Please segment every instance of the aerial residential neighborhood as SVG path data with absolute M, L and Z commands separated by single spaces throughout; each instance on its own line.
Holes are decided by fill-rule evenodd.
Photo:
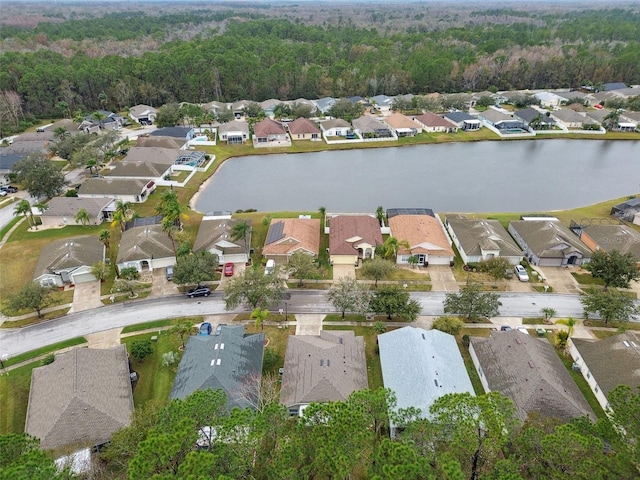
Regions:
M 507 5 L 401 4 L 328 2 L 316 4 L 214 5 L 76 5 L 3 5 L 0 57 L 8 67 L 0 78 L 0 477 L 67 479 L 228 478 L 283 479 L 634 479 L 639 474 L 637 408 L 640 397 L 640 202 L 636 153 L 640 138 L 640 89 L 633 32 L 640 23 L 637 1 L 618 9 Z M 484 196 L 497 199 L 493 211 L 483 209 Z

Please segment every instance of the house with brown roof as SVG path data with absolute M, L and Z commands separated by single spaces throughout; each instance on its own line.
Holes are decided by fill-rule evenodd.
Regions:
M 299 252 L 315 257 L 319 254 L 320 244 L 320 220 L 309 218 L 280 218 L 278 219 L 272 219 L 270 224 L 262 254 L 265 258 L 274 260 L 276 264 L 285 265 L 294 253 Z
M 303 117 L 300 117 L 289 123 L 287 127 L 292 140 L 321 140 L 321 133 L 320 129 L 315 122 Z
M 83 183 L 78 191 L 78 198 L 110 198 L 124 202 L 139 203 L 145 202 L 150 194 L 156 189 L 156 182 L 150 179 L 122 178 L 89 178 Z
M 162 268 L 175 265 L 176 261 L 174 246 L 167 233 L 163 231 L 162 225 L 154 224 L 133 227 L 123 232 L 119 246 L 116 263 L 119 270 L 128 267 L 135 267 L 139 272 L 152 271 L 157 268 Z
M 417 265 L 452 265 L 455 255 L 451 246 L 451 242 L 441 223 L 435 216 L 425 215 L 396 215 L 388 218 L 391 235 L 399 241 L 408 243 L 409 249 L 403 246 L 398 248 L 396 264 L 408 265 L 412 256 L 417 257 Z
M 72 451 L 84 447 L 100 446 L 108 442 L 116 431 L 130 424 L 134 407 L 127 353 L 125 345 L 119 345 L 110 349 L 75 348 L 68 352 L 56 355 L 54 363 L 33 369 L 25 427 L 25 432 L 40 439 L 40 447 L 45 450 L 64 451 Z
M 218 128 L 218 135 L 221 141 L 225 142 L 229 145 L 236 144 L 242 144 L 249 139 L 249 126 L 245 121 L 234 120 L 233 121 L 221 124 Z
M 513 221 L 509 223 L 508 230 L 520 247 L 531 264 L 542 266 L 557 266 L 574 265 L 578 266 L 588 262 L 591 257 L 591 252 L 571 231 L 555 218 L 537 217 L 528 217 L 528 220 Z
M 397 137 L 401 137 L 414 136 L 422 132 L 423 127 L 415 122 L 410 118 L 398 112 L 396 112 L 384 118 L 384 122 L 394 131 Z
M 577 228 L 572 228 L 578 235 L 580 239 L 590 250 L 595 251 L 602 250 L 609 252 L 615 250 L 623 254 L 632 253 L 640 264 L 640 233 L 636 230 L 629 227 L 623 224 L 617 225 L 604 225 L 596 224 L 594 225 L 581 226 Z
M 365 353 L 364 338 L 360 336 L 356 337 L 354 331 L 332 331 L 322 330 L 319 336 L 309 335 L 293 335 L 289 337 L 286 351 L 280 395 L 280 403 L 286 406 L 291 414 L 302 416 L 305 407 L 313 402 L 346 401 L 351 393 L 368 388 L 368 383 Z
M 68 197 L 53 197 L 47 204 L 47 208 L 39 214 L 43 226 L 50 227 L 63 227 L 67 225 L 78 225 L 75 218 L 79 211 L 85 209 L 89 215 L 90 219 L 88 225 L 99 225 L 105 220 L 109 220 L 115 208 L 115 199 L 111 198 L 90 198 Z
M 640 387 L 640 333 L 629 330 L 623 333 L 595 341 L 575 338 L 570 338 L 567 344 L 568 350 L 576 365 L 594 393 L 599 403 L 606 412 L 609 408 L 609 403 L 606 396 L 618 386 L 625 385 L 635 388 Z
M 250 257 L 251 231 L 249 227 L 249 232 L 246 238 L 233 240 L 233 227 L 239 223 L 244 222 L 251 224 L 251 220 L 244 220 L 232 219 L 230 215 L 220 215 L 218 216 L 206 216 L 202 219 L 193 247 L 194 252 L 205 250 L 217 256 L 220 264 L 229 263 L 227 262 L 247 264 Z
M 447 133 L 455 133 L 458 129 L 458 125 L 455 124 L 443 117 L 430 112 L 425 112 L 424 114 L 418 115 L 412 117 L 413 121 L 422 127 L 425 132 L 434 133 L 434 132 Z
M 504 332 L 493 332 L 490 337 L 470 337 L 469 352 L 482 384 L 486 392 L 497 391 L 511 399 L 515 407 L 517 416 L 524 422 L 531 413 L 546 417 L 557 418 L 565 422 L 577 417 L 588 416 L 594 421 L 596 417 L 594 413 L 562 362 L 552 345 L 545 339 L 540 339 L 515 330 Z
M 91 272 L 91 266 L 105 260 L 105 246 L 95 235 L 85 235 L 56 240 L 49 243 L 41 250 L 34 276 L 34 281 L 46 286 L 62 287 L 97 280 Z
M 329 222 L 329 246 L 330 260 L 332 264 L 347 265 L 358 265 L 360 259 L 374 258 L 376 246 L 382 245 L 383 242 L 379 220 L 373 215 L 365 214 L 360 215 L 338 214 L 327 215 Z
M 253 143 L 254 147 L 268 147 L 291 146 L 291 140 L 284 127 L 281 122 L 276 121 L 270 118 L 265 118 L 254 125 Z
M 474 264 L 495 257 L 504 257 L 513 265 L 519 264 L 523 257 L 522 249 L 516 243 L 498 220 L 477 219 L 469 218 L 463 215 L 448 215 L 445 220 L 446 228 L 459 252 L 464 264 Z

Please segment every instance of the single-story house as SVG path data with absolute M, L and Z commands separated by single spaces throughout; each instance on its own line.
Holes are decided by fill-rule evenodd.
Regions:
M 245 222 L 251 225 L 251 220 L 242 220 L 232 219 L 230 215 L 220 215 L 218 216 L 206 216 L 202 219 L 193 247 L 194 252 L 206 250 L 217 256 L 220 264 L 229 263 L 227 262 L 245 264 L 249 262 L 250 256 L 251 234 L 251 229 L 250 227 L 246 238 L 242 239 L 233 240 L 233 227 L 239 223 Z
M 486 392 L 497 391 L 511 399 L 515 407 L 517 416 L 524 422 L 530 413 L 559 419 L 566 422 L 573 418 L 589 416 L 592 420 L 596 419 L 594 412 L 573 380 L 552 345 L 545 339 L 540 339 L 515 330 L 505 332 L 492 332 L 491 337 L 470 337 L 469 352 L 482 384 Z
M 468 393 L 474 396 L 474 390 L 466 370 L 463 359 L 454 336 L 437 330 L 427 330 L 411 326 L 407 326 L 402 328 L 378 335 L 379 353 L 384 387 L 393 391 L 397 400 L 396 409 L 416 408 L 420 410 L 419 417 L 430 418 L 430 409 L 437 399 L 447 394 Z M 391 423 L 391 436 L 395 437 L 397 429 L 403 426 Z
M 330 97 L 324 97 L 324 98 L 313 100 L 314 105 L 316 106 L 317 110 L 323 114 L 326 114 L 336 102 L 337 99 Z
M 242 409 L 247 408 L 256 409 L 259 403 L 265 337 L 264 333 L 245 334 L 245 325 L 231 325 L 221 324 L 209 335 L 198 335 L 189 337 L 170 392 L 169 399 L 183 399 L 196 391 L 210 389 L 215 390 L 222 389 L 227 397 L 227 404 L 229 411 L 236 407 Z
M 152 179 L 120 178 L 89 178 L 83 183 L 78 191 L 78 198 L 110 198 L 124 202 L 139 203 L 145 202 L 150 194 L 156 189 L 156 184 Z
M 467 109 L 475 107 L 478 98 L 471 94 L 467 93 L 456 93 L 452 94 L 446 94 L 445 100 L 453 104 L 460 103 Z
M 291 415 L 301 416 L 306 406 L 313 402 L 346 401 L 353 392 L 368 388 L 368 383 L 364 339 L 361 335 L 356 337 L 354 331 L 338 331 L 322 330 L 319 336 L 311 335 L 291 335 L 288 340 L 285 357 L 280 395 L 280 403 L 287 407 Z
M 559 95 L 555 93 L 545 91 L 536 93 L 533 96 L 539 103 L 542 107 L 549 108 L 559 107 L 562 105 L 567 103 L 569 99 L 568 97 Z
M 615 94 L 620 98 L 627 99 L 631 97 L 635 97 L 640 95 L 640 86 L 636 85 L 636 86 L 623 88 L 619 88 L 610 91 Z
M 86 133 L 90 133 L 97 132 L 103 129 L 107 129 L 116 130 L 122 127 L 126 123 L 126 119 L 122 116 L 113 112 L 102 110 L 97 111 L 86 116 L 78 128 Z
M 301 252 L 314 257 L 318 257 L 320 246 L 320 220 L 309 218 L 280 218 L 278 219 L 272 219 L 267 235 L 262 253 L 267 260 L 273 259 L 276 264 L 286 264 L 294 253 Z
M 316 123 L 304 117 L 301 117 L 289 123 L 287 127 L 292 140 L 321 140 L 321 133 L 320 129 Z
M 187 127 L 174 126 L 172 127 L 165 127 L 159 128 L 149 133 L 150 136 L 170 137 L 187 140 L 191 136 L 193 132 L 193 128 Z
M 86 210 L 90 218 L 88 225 L 96 225 L 100 224 L 105 220 L 109 220 L 115 208 L 115 200 L 112 198 L 90 198 L 68 197 L 54 197 L 46 204 L 47 208 L 39 214 L 43 226 L 52 227 L 59 227 L 69 225 L 79 225 L 75 220 L 76 216 L 81 209 Z
M 274 114 L 274 111 L 278 105 L 282 104 L 283 102 L 279 100 L 275 99 L 268 99 L 266 100 L 259 103 L 259 104 L 262 108 L 264 112 L 267 117 L 273 118 Z
M 343 137 L 352 132 L 353 130 L 351 124 L 345 120 L 337 118 L 337 119 L 326 120 L 319 123 L 325 137 Z
M 384 118 L 384 122 L 394 131 L 397 137 L 412 137 L 421 132 L 423 127 L 408 117 L 400 113 L 396 112 Z
M 593 251 L 603 250 L 607 252 L 615 250 L 623 254 L 631 253 L 635 256 L 638 262 L 640 262 L 640 232 L 625 225 L 604 225 L 596 224 L 592 225 L 582 226 L 571 229 L 577 233 L 580 239 L 587 247 Z
M 373 117 L 368 115 L 365 115 L 353 120 L 352 123 L 355 132 L 363 139 L 374 138 L 395 138 L 394 134 L 389 127 L 389 126 L 381 122 Z
M 240 119 L 244 117 L 245 114 L 244 111 L 247 106 L 253 102 L 246 100 L 243 100 L 236 102 L 231 105 L 231 109 L 236 119 Z
M 593 110 L 586 112 L 587 117 L 600 124 L 605 124 L 608 120 L 607 118 L 612 112 L 609 110 L 603 108 L 598 110 Z M 636 130 L 637 122 L 632 122 L 626 121 L 622 117 L 622 115 L 620 115 L 619 119 L 612 129 L 615 131 L 626 132 L 633 132 Z
M 629 330 L 624 333 L 593 341 L 584 339 L 570 338 L 567 345 L 568 350 L 576 365 L 594 393 L 599 403 L 606 412 L 610 407 L 607 397 L 612 390 L 621 385 L 626 385 L 635 389 L 640 386 L 640 333 Z
M 281 122 L 276 121 L 270 118 L 265 118 L 254 125 L 253 143 L 254 147 L 291 146 L 291 140 L 284 127 Z
M 465 264 L 476 263 L 495 257 L 504 257 L 513 265 L 519 264 L 523 257 L 523 252 L 498 220 L 470 219 L 463 215 L 448 215 L 445 220 L 445 225 Z
M 623 82 L 610 82 L 602 84 L 602 90 L 604 91 L 608 91 L 626 89 L 627 85 Z
M 451 242 L 440 221 L 435 216 L 425 215 L 398 215 L 388 218 L 391 235 L 399 241 L 407 241 L 410 248 L 400 247 L 397 253 L 397 264 L 407 265 L 411 256 L 417 257 L 417 265 L 452 265 L 455 255 L 451 246 Z
M 427 132 L 456 133 L 459 127 L 457 123 L 453 123 L 446 118 L 443 117 L 430 112 L 424 112 L 423 114 L 414 116 L 412 117 L 413 121 L 419 125 Z
M 520 119 L 516 118 L 511 113 L 507 114 L 494 108 L 490 108 L 478 114 L 478 119 L 484 122 L 487 126 L 492 126 L 499 130 L 507 130 L 511 128 L 526 129 L 526 125 Z
M 312 101 L 305 98 L 299 98 L 292 101 L 288 101 L 282 102 L 288 105 L 292 108 L 294 108 L 298 106 L 304 106 L 302 105 L 309 107 L 312 114 L 317 112 L 317 108 L 315 103 Z
M 357 265 L 360 259 L 374 258 L 376 247 L 383 244 L 380 224 L 375 215 L 350 215 L 346 214 L 329 216 L 329 246 L 330 260 L 332 264 Z
M 513 221 L 509 223 L 508 231 L 522 249 L 529 262 L 534 265 L 545 266 L 560 266 L 573 265 L 577 266 L 587 263 L 591 257 L 591 251 L 566 227 L 556 219 L 552 220 L 544 217 L 529 217 L 528 220 Z
M 168 136 L 138 136 L 136 140 L 136 147 L 142 147 L 146 148 L 150 147 L 172 149 L 178 149 L 182 150 L 185 146 L 187 142 L 186 138 L 180 138 Z
M 393 98 L 383 94 L 377 95 L 369 98 L 369 102 L 373 105 L 375 109 L 379 111 L 381 114 L 386 116 L 390 113 L 393 106 Z
M 129 115 L 133 120 L 142 125 L 149 125 L 154 123 L 157 116 L 157 110 L 150 106 L 142 104 L 133 106 L 129 110 Z
M 211 113 L 215 116 L 229 109 L 229 105 L 226 103 L 216 101 L 212 101 L 201 105 L 202 108 L 207 112 Z
M 578 90 L 574 90 L 567 92 L 562 92 L 562 96 L 568 97 L 568 100 L 575 100 L 577 99 L 581 101 L 584 106 L 588 107 L 598 103 L 598 102 L 592 93 L 588 93 L 582 92 Z
M 235 120 L 230 122 L 222 124 L 218 127 L 218 135 L 220 139 L 228 144 L 242 144 L 249 139 L 249 127 L 247 123 L 243 121 Z
M 167 233 L 163 231 L 162 225 L 156 224 L 152 225 L 137 226 L 129 229 L 122 233 L 116 263 L 119 270 L 128 267 L 135 267 L 139 272 L 152 271 L 157 268 L 162 268 L 175 265 L 176 261 L 174 246 Z
M 561 109 L 551 112 L 552 118 L 569 129 L 583 129 L 593 125 L 600 125 L 596 121 L 569 108 L 559 108 Z
M 135 160 L 126 158 L 122 161 L 114 164 L 103 174 L 107 178 L 134 179 L 150 179 L 157 183 L 166 177 L 170 177 L 172 172 L 173 162 L 167 163 L 158 155 L 154 155 L 152 151 L 161 150 L 167 150 L 151 147 L 133 147 L 140 151 L 148 150 L 150 151 L 147 159 L 141 159 Z M 143 155 L 136 155 L 137 158 Z M 178 154 L 176 153 L 176 159 Z
M 54 363 L 35 368 L 32 373 L 25 427 L 25 432 L 40 439 L 40 449 L 59 451 L 104 445 L 109 441 L 114 433 L 130 424 L 134 408 L 127 351 L 125 344 L 109 349 L 75 348 L 68 352 L 56 355 Z
M 616 205 L 612 207 L 610 215 L 622 220 L 635 223 L 634 218 L 636 214 L 640 213 L 640 198 L 633 198 L 626 201 Z
M 105 260 L 105 245 L 94 235 L 85 235 L 56 240 L 47 244 L 41 251 L 34 275 L 34 281 L 46 286 L 61 287 L 97 280 L 91 272 L 91 266 Z
M 464 112 L 454 111 L 456 112 L 448 112 L 443 114 L 443 118 L 445 118 L 464 131 L 469 131 L 480 130 L 482 122 L 476 118 Z
M 514 111 L 514 116 L 522 121 L 526 125 L 535 130 L 546 130 L 554 128 L 556 121 L 550 116 L 550 112 L 543 112 L 531 107 Z

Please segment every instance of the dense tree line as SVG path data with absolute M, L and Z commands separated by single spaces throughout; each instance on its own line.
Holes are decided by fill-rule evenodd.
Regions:
M 7 52 L 0 56 L 0 92 L 17 92 L 21 98 L 23 114 L 41 117 L 62 116 L 77 111 L 87 112 L 101 108 L 122 109 L 140 102 L 157 106 L 174 101 L 202 103 L 214 100 L 222 101 L 311 98 L 335 96 L 468 91 L 472 90 L 574 87 L 587 83 L 596 85 L 608 81 L 640 82 L 640 15 L 622 10 L 610 10 L 554 17 L 541 25 L 529 22 L 470 26 L 464 28 L 386 35 L 373 28 L 356 29 L 347 25 L 312 26 L 274 19 L 231 19 L 222 33 L 212 33 L 186 41 L 174 41 L 163 44 L 160 50 L 138 56 L 92 56 L 80 51 L 70 56 L 43 50 L 25 53 Z M 82 26 L 82 35 L 90 35 L 91 30 Z

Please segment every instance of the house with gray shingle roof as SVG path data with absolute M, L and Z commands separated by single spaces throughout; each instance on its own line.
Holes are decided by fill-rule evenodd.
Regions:
M 448 215 L 445 220 L 445 225 L 465 264 L 476 263 L 495 257 L 504 257 L 513 265 L 519 264 L 523 257 L 523 252 L 498 220 L 476 219 L 469 219 L 463 215 Z
M 122 178 L 89 178 L 83 183 L 78 191 L 78 198 L 110 198 L 124 202 L 139 203 L 146 201 L 148 197 L 156 188 L 156 183 L 150 179 Z
M 633 222 L 636 215 L 640 213 L 640 198 L 631 198 L 631 199 L 616 205 L 611 208 L 610 215 L 622 220 L 626 221 Z
M 280 403 L 288 407 L 291 415 L 301 415 L 306 405 L 315 402 L 346 401 L 350 394 L 356 391 L 368 388 L 368 382 L 364 342 L 364 338 L 360 336 L 356 337 L 354 331 L 332 331 L 322 330 L 319 336 L 309 335 L 293 335 L 288 338 L 280 396 Z
M 525 255 L 531 264 L 542 266 L 559 266 L 572 265 L 579 266 L 589 261 L 591 257 L 591 251 L 566 227 L 556 219 L 541 217 L 529 217 L 528 220 L 513 221 L 509 223 L 508 231 L 523 250 Z
M 338 136 L 343 137 L 347 135 L 347 133 L 352 132 L 352 127 L 350 123 L 343 119 L 333 119 L 320 122 L 320 126 L 322 130 L 325 137 L 331 137 Z
M 337 99 L 336 99 L 332 97 L 323 97 L 325 98 L 318 99 L 314 101 L 313 102 L 318 110 L 323 114 L 326 114 L 331 107 L 336 103 Z
M 581 129 L 590 128 L 588 127 L 598 125 L 598 122 L 569 108 L 561 108 L 558 110 L 551 112 L 551 117 L 560 124 L 565 126 L 568 129 Z
M 228 144 L 242 144 L 249 139 L 249 127 L 247 123 L 243 121 L 236 120 L 221 124 L 218 128 L 218 133 L 220 140 L 225 142 Z
M 116 263 L 119 270 L 126 267 L 135 267 L 139 272 L 148 271 L 152 271 L 157 268 L 162 268 L 175 265 L 176 261 L 174 246 L 167 233 L 163 231 L 162 225 L 156 224 L 133 227 L 123 232 L 119 246 Z
M 472 116 L 467 113 L 458 111 L 448 112 L 443 114 L 443 118 L 445 118 L 464 131 L 472 131 L 481 129 L 482 122 L 476 118 Z
M 394 133 L 389 126 L 368 115 L 365 115 L 353 120 L 352 124 L 356 133 L 365 140 L 370 139 L 378 139 L 382 138 L 387 139 L 397 139 Z
M 398 410 L 412 407 L 420 410 L 420 418 L 429 418 L 430 408 L 437 399 L 447 394 L 464 393 L 475 393 L 454 336 L 437 330 L 426 330 L 410 326 L 402 328 L 379 335 L 378 340 L 384 387 L 392 390 L 396 396 Z M 391 435 L 394 436 L 397 426 L 391 424 Z
M 130 424 L 134 406 L 130 379 L 127 353 L 125 344 L 109 349 L 75 348 L 68 352 L 56 355 L 54 363 L 33 369 L 25 427 L 25 432 L 40 439 L 40 447 L 45 450 L 60 450 L 99 446 L 108 442 L 116 431 Z
M 245 334 L 245 325 L 230 325 L 220 324 L 211 335 L 190 336 L 176 374 L 169 399 L 183 399 L 197 390 L 204 390 L 208 388 L 215 390 L 221 389 L 226 393 L 229 411 L 236 407 L 243 409 L 247 408 L 256 409 L 259 399 L 265 337 L 265 333 Z
M 202 219 L 193 247 L 194 253 L 205 249 L 218 257 L 218 263 L 223 264 L 228 262 L 237 263 L 248 263 L 250 256 L 251 234 L 251 229 L 245 239 L 232 240 L 232 230 L 237 223 L 245 222 L 251 224 L 251 220 L 242 220 L 232 219 L 230 215 L 221 215 L 219 216 L 206 216 Z
M 138 123 L 147 125 L 151 124 L 155 121 L 157 114 L 157 110 L 150 106 L 142 104 L 133 106 L 129 110 L 129 115 L 132 119 Z
M 470 337 L 469 352 L 484 388 L 486 392 L 497 391 L 511 399 L 515 407 L 517 416 L 524 422 L 531 413 L 547 417 L 557 418 L 565 422 L 571 419 L 587 415 L 594 421 L 596 417 L 594 413 L 562 362 L 554 348 L 547 340 L 527 335 L 516 330 L 505 332 L 493 332 L 490 337 Z
M 550 117 L 550 112 L 542 112 L 532 107 L 528 107 L 514 112 L 515 117 L 519 118 L 527 125 L 536 130 L 545 130 L 552 129 L 556 123 L 554 119 Z M 529 125 L 533 122 L 533 126 Z
M 43 226 L 52 227 L 62 227 L 68 225 L 78 225 L 75 220 L 75 216 L 82 209 L 86 210 L 90 218 L 89 225 L 97 225 L 111 218 L 112 211 L 115 211 L 115 199 L 111 198 L 90 198 L 68 197 L 53 197 L 47 204 L 47 208 L 39 214 L 41 219 Z
M 594 393 L 599 403 L 605 411 L 610 407 L 606 396 L 619 385 L 626 385 L 633 388 L 640 387 L 640 333 L 629 330 L 624 333 L 595 341 L 575 338 L 570 338 L 567 345 L 568 350 L 576 365 Z
M 95 235 L 85 235 L 56 240 L 46 245 L 41 251 L 34 275 L 34 281 L 44 285 L 60 287 L 97 280 L 91 272 L 91 266 L 105 260 L 105 248 Z
M 370 103 L 379 111 L 384 115 L 386 115 L 391 111 L 393 104 L 393 98 L 383 94 L 377 95 L 369 98 Z
M 615 250 L 623 254 L 632 253 L 640 264 L 640 232 L 625 225 L 605 225 L 595 224 L 572 228 L 573 231 L 577 233 L 582 242 L 593 251 L 602 250 L 608 252 Z

